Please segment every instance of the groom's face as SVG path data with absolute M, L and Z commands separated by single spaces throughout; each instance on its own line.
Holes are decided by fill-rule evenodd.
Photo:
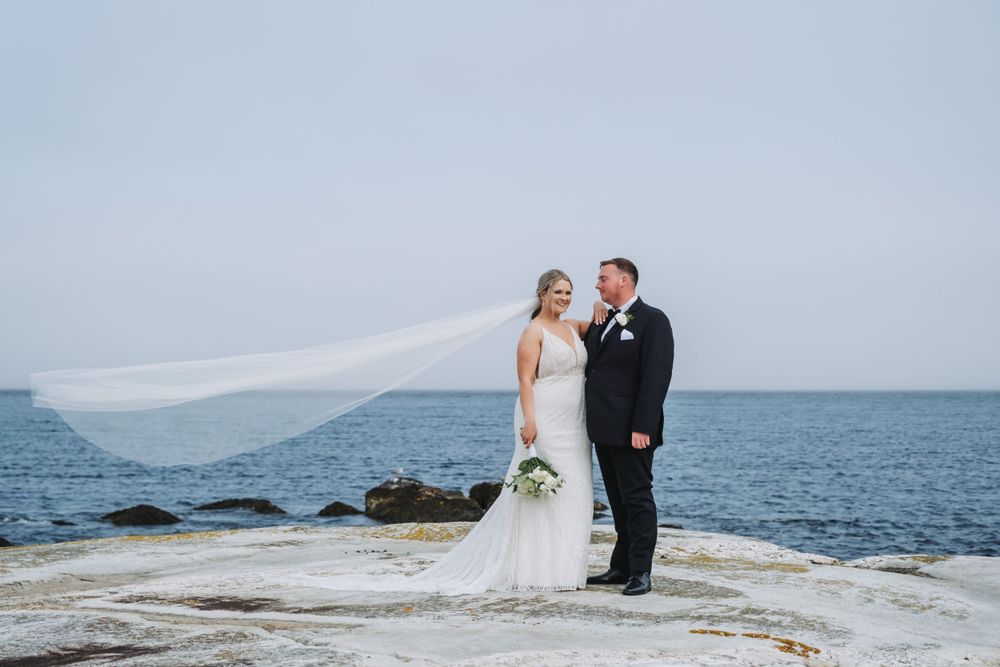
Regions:
M 620 306 L 623 301 L 622 297 L 627 277 L 613 264 L 605 264 L 600 270 L 597 281 L 596 288 L 599 292 L 602 301 L 616 307 Z

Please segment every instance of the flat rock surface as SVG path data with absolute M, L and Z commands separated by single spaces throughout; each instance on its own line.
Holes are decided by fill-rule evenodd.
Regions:
M 328 528 L 284 527 L 157 536 L 137 536 L 3 549 L 0 563 L 0 667 L 22 664 L 211 665 L 531 665 L 535 666 L 626 665 L 659 666 L 708 665 L 1000 665 L 1000 559 L 973 557 L 884 556 L 845 563 L 743 537 L 660 528 L 651 595 L 625 598 L 612 586 L 557 593 L 502 593 L 447 597 L 413 593 L 369 594 L 305 588 L 295 582 L 303 574 L 320 577 L 340 573 L 416 572 L 441 556 L 473 524 L 453 523 Z M 604 570 L 614 539 L 609 527 L 595 526 L 590 556 L 592 573 Z

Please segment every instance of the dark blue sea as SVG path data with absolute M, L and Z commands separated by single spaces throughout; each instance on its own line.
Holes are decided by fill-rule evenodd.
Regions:
M 1000 556 L 1000 392 L 910 393 L 769 393 L 675 392 L 668 396 L 666 443 L 655 455 L 654 488 L 661 521 L 692 529 L 748 535 L 796 549 L 847 559 L 890 552 Z M 512 417 L 516 394 L 504 392 L 393 392 L 291 441 L 210 465 L 156 468 L 124 460 L 94 447 L 71 431 L 52 410 L 32 408 L 28 391 L 0 391 L 0 536 L 18 545 L 140 533 L 148 534 L 288 524 L 331 525 L 372 522 L 365 518 L 337 519 L 316 517 L 318 510 L 336 499 L 363 509 L 365 492 L 399 470 L 428 484 L 467 491 L 476 482 L 498 479 L 505 471 L 514 445 Z M 118 528 L 99 519 L 104 513 L 141 503 L 152 504 L 181 516 L 182 523 L 158 528 Z M 196 505 L 231 497 L 267 497 L 289 514 L 266 517 L 249 511 L 193 512 Z M 595 496 L 607 500 L 595 466 Z M 74 523 L 67 527 L 52 524 L 55 519 Z

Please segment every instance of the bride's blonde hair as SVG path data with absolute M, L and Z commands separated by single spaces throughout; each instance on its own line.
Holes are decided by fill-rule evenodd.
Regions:
M 569 282 L 572 289 L 572 281 L 566 273 L 557 269 L 552 269 L 542 274 L 538 280 L 538 284 L 536 290 L 536 295 L 539 299 L 539 304 L 529 318 L 533 319 L 539 315 L 541 311 L 541 297 L 550 290 L 554 284 L 561 280 Z

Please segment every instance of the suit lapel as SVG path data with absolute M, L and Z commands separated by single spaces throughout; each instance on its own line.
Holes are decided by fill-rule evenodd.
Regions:
M 608 330 L 606 335 L 598 341 L 598 352 L 602 351 L 611 338 L 621 327 L 616 320 Z M 636 316 L 642 304 L 641 300 L 637 295 L 636 299 L 628 309 L 622 312 L 635 314 Z
M 599 338 L 598 347 L 598 351 L 602 350 L 610 339 L 617 328 L 619 328 L 619 324 L 615 320 L 607 331 L 606 335 L 603 335 L 603 338 Z

